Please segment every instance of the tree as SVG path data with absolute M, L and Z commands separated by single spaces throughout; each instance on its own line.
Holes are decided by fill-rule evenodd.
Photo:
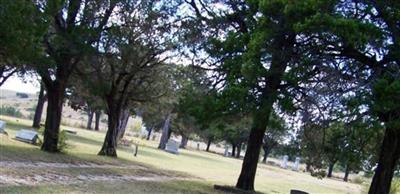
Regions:
M 282 95 L 289 89 L 288 85 L 297 87 L 301 81 L 313 76 L 317 65 L 311 57 L 304 46 L 307 39 L 297 27 L 301 23 L 324 12 L 331 13 L 334 5 L 331 1 L 294 1 L 276 0 L 254 1 L 234 1 L 224 2 L 223 11 L 216 12 L 211 8 L 212 2 L 202 3 L 193 0 L 189 1 L 198 18 L 208 24 L 207 29 L 211 28 L 210 36 L 223 33 L 223 37 L 210 37 L 206 50 L 209 55 L 210 67 L 216 75 L 216 85 L 222 85 L 221 91 L 232 99 L 245 101 L 237 105 L 251 104 L 252 125 L 242 168 L 236 187 L 245 190 L 254 190 L 254 181 L 263 138 L 269 122 L 269 118 L 273 109 L 273 104 L 279 100 L 290 101 L 290 96 Z
M 4 84 L 6 80 L 17 72 L 22 73 L 27 70 L 25 66 L 26 64 L 31 62 L 39 57 L 43 51 L 41 44 L 42 36 L 45 32 L 46 26 L 40 19 L 40 14 L 36 9 L 34 4 L 30 1 L 19 1 L 5 0 L 0 2 L 0 29 L 2 29 L 0 33 L 0 86 Z
M 273 114 L 270 117 L 270 125 L 268 126 L 264 136 L 263 142 L 263 146 L 262 147 L 264 152 L 262 162 L 265 163 L 269 154 L 270 154 L 272 149 L 274 149 L 277 145 L 281 144 L 288 131 L 286 126 L 285 125 L 285 121 L 275 113 L 271 113 Z
M 344 150 L 346 146 L 346 133 L 344 124 L 336 122 L 337 123 L 333 123 L 327 128 L 326 133 L 326 142 L 324 146 L 324 154 L 326 158 L 328 165 L 328 170 L 327 177 L 332 177 L 333 169 L 334 166 L 343 154 Z
M 313 28 L 312 33 L 318 37 L 314 44 L 321 46 L 324 45 L 323 53 L 334 58 L 337 61 L 343 61 L 343 65 L 334 72 L 340 72 L 341 77 L 336 77 L 346 81 L 350 81 L 356 86 L 351 95 L 355 95 L 359 96 L 363 103 L 364 109 L 367 109 L 371 116 L 377 116 L 384 125 L 385 133 L 381 148 L 378 165 L 373 178 L 369 192 L 371 194 L 389 193 L 395 167 L 400 157 L 400 132 L 398 123 L 399 107 L 399 94 L 400 90 L 399 83 L 399 44 L 400 37 L 398 21 L 400 5 L 397 1 L 344 1 L 338 3 L 335 14 L 324 14 L 319 17 L 309 21 L 307 27 L 312 26 L 319 26 L 319 28 Z
M 121 130 L 125 122 L 120 122 L 125 110 L 130 107 L 134 107 L 139 103 L 162 97 L 165 93 L 165 88 L 169 88 L 168 83 L 170 78 L 169 70 L 174 65 L 163 62 L 169 57 L 166 52 L 173 48 L 174 43 L 170 35 L 173 26 L 170 24 L 170 14 L 175 11 L 168 5 L 162 3 L 153 3 L 145 1 L 138 1 L 134 5 L 120 8 L 116 17 L 123 21 L 123 25 L 118 25 L 108 32 L 102 35 L 101 40 L 101 47 L 98 51 L 100 54 L 89 57 L 84 61 L 90 65 L 87 69 L 79 69 L 82 77 L 88 85 L 94 85 L 98 86 L 92 89 L 91 93 L 101 98 L 106 103 L 106 112 L 108 116 L 108 128 L 104 142 L 99 154 L 102 155 L 116 157 L 116 152 L 118 136 L 122 134 Z
M 94 45 L 98 42 L 102 34 L 109 30 L 113 25 L 114 21 L 109 20 L 110 16 L 115 12 L 114 8 L 127 6 L 127 4 L 119 1 L 110 0 L 96 1 L 68 0 L 66 1 L 35 1 L 36 11 L 39 13 L 40 17 L 36 23 L 45 22 L 47 28 L 44 34 L 41 38 L 41 45 L 46 52 L 40 60 L 30 61 L 29 66 L 35 69 L 46 87 L 46 91 L 48 95 L 48 102 L 43 144 L 41 149 L 50 152 L 57 152 L 58 138 L 63 104 L 65 96 L 65 92 L 69 82 L 68 82 L 74 70 L 79 66 L 84 66 L 81 60 L 95 51 Z
M 35 113 L 34 115 L 32 127 L 36 128 L 40 128 L 40 124 L 43 110 L 44 104 L 46 102 L 47 98 L 47 94 L 45 94 L 45 89 L 43 83 L 41 83 L 40 86 L 40 90 L 39 92 L 37 105 L 35 109 Z

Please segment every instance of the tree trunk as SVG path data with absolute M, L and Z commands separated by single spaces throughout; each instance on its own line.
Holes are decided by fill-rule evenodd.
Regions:
M 236 158 L 240 158 L 242 144 L 240 142 L 237 146 L 237 149 Z
M 172 116 L 171 113 L 168 113 L 164 122 L 164 125 L 162 130 L 162 134 L 158 148 L 161 149 L 165 149 L 167 141 L 168 141 L 169 128 L 171 117 Z
M 130 114 L 128 113 L 130 113 L 128 109 L 124 109 L 126 110 L 123 110 L 121 116 L 119 120 L 118 135 L 118 139 L 122 139 L 125 133 L 126 129 Z
M 148 132 L 146 140 L 150 140 L 151 134 L 153 129 L 153 125 L 152 127 L 147 128 Z
M 186 135 L 182 135 L 182 138 L 181 143 L 179 147 L 180 148 L 185 149 L 188 141 L 188 137 Z
M 98 111 L 95 111 L 95 126 L 94 130 L 97 131 L 99 131 L 99 127 L 101 115 L 101 111 L 100 110 L 96 110 Z
M 385 194 L 389 193 L 392 180 L 396 166 L 399 160 L 400 154 L 400 130 L 387 127 L 385 131 L 385 134 L 380 153 L 378 165 L 375 171 L 375 173 L 369 190 L 369 194 Z
M 98 155 L 102 155 L 106 156 L 117 157 L 117 151 L 116 153 L 117 145 L 118 132 L 120 121 L 122 111 L 120 106 L 116 105 L 114 99 L 110 98 L 111 99 L 107 99 L 107 106 L 108 124 L 108 128 L 103 145 Z
M 262 162 L 265 163 L 266 163 L 268 155 L 269 155 L 271 149 L 268 148 L 268 146 L 263 146 L 264 153 Z
M 48 102 L 46 118 L 44 136 L 44 140 L 41 149 L 48 152 L 58 152 L 58 140 L 61 120 L 63 104 L 65 87 L 61 84 L 57 83 L 50 87 L 46 86 L 47 90 L 47 94 Z
M 275 48 L 279 50 L 273 53 L 272 52 L 271 65 L 265 78 L 267 83 L 265 87 L 262 91 L 259 108 L 254 111 L 253 118 L 253 122 L 248 141 L 245 156 L 243 160 L 241 172 L 235 187 L 244 190 L 254 190 L 254 182 L 261 148 L 264 136 L 272 110 L 273 105 L 277 98 L 277 91 L 280 86 L 283 75 L 287 66 L 287 62 L 288 58 L 285 53 L 291 53 L 295 38 L 294 33 L 289 33 L 289 35 L 279 35 L 274 39 Z
M 232 146 L 231 158 L 232 157 L 234 157 L 236 152 L 236 147 L 233 143 Z
M 92 122 L 94 114 L 94 112 L 93 111 L 89 109 L 88 111 L 87 109 L 88 118 L 87 125 L 86 129 L 87 129 L 91 130 L 92 128 Z
M 209 138 L 207 144 L 206 151 L 209 152 L 210 146 L 212 142 L 212 138 Z
M 346 182 L 348 182 L 348 177 L 350 172 L 350 168 L 348 164 L 346 165 L 345 174 L 343 180 Z
M 327 177 L 332 177 L 333 168 L 335 163 L 336 162 L 332 162 L 329 164 Z
M 44 85 L 45 84 L 41 83 L 40 88 L 37 105 L 35 110 L 35 114 L 34 115 L 32 127 L 36 128 L 40 128 L 40 124 L 43 110 L 44 105 L 45 101 L 46 103 L 47 97 L 44 93 L 45 90 Z

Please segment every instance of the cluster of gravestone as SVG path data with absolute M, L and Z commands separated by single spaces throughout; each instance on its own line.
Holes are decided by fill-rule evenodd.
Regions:
M 295 160 L 295 161 L 292 165 L 292 170 L 295 171 L 299 171 L 300 157 L 296 157 Z M 287 169 L 288 167 L 288 158 L 290 158 L 286 155 L 282 157 L 284 158 L 283 159 L 281 165 L 282 168 Z

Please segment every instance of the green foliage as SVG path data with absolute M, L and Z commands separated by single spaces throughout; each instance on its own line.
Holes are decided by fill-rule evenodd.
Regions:
M 60 152 L 65 152 L 66 150 L 69 146 L 67 143 L 68 139 L 67 132 L 63 130 L 59 133 L 59 136 L 58 143 L 57 147 Z
M 9 106 L 1 106 L 0 109 L 0 114 L 3 115 L 11 116 L 21 118 L 23 117 L 23 115 L 17 108 Z
M 387 127 L 396 129 L 400 128 L 400 119 L 394 119 L 390 117 L 399 114 L 397 114 L 400 109 L 400 80 L 394 80 L 387 77 L 382 78 L 377 80 L 374 86 L 374 94 L 373 109 L 378 116 L 384 121 Z
M 391 184 L 390 193 L 388 194 L 396 194 L 400 193 L 400 179 L 397 178 L 398 179 L 394 178 L 396 179 L 393 179 Z

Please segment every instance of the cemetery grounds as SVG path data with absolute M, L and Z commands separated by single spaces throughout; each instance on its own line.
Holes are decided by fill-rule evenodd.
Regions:
M 61 129 L 71 129 L 77 131 L 76 135 L 68 134 L 68 147 L 65 153 L 51 154 L 40 151 L 39 147 L 14 140 L 17 131 L 22 128 L 30 128 L 31 121 L 4 116 L 0 116 L 0 119 L 7 122 L 6 130 L 9 136 L 0 134 L 0 193 L 221 193 L 213 189 L 213 184 L 228 185 L 234 185 L 239 174 L 242 160 L 226 157 L 221 155 L 193 149 L 179 150 L 180 154 L 176 155 L 157 149 L 158 142 L 135 139 L 140 144 L 137 158 L 133 156 L 133 148 L 121 146 L 118 149 L 118 159 L 109 158 L 96 155 L 101 147 L 105 133 L 85 130 L 71 127 L 61 126 Z M 336 178 L 330 179 L 326 178 L 320 179 L 313 177 L 306 173 L 282 169 L 278 167 L 259 163 L 255 186 L 257 191 L 263 193 L 289 193 L 290 189 L 297 189 L 306 191 L 310 193 L 362 193 L 365 185 L 342 181 Z

